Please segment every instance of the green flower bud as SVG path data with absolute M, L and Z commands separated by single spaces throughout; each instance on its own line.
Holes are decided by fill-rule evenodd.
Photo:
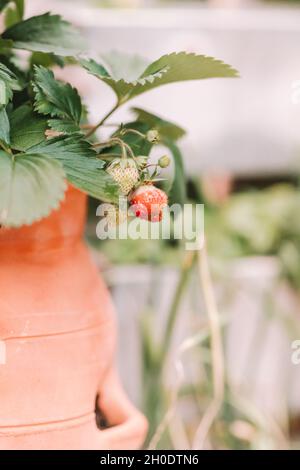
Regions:
M 170 160 L 169 156 L 165 155 L 163 156 L 158 160 L 158 164 L 160 167 L 161 168 L 165 168 L 169 166 L 170 164 Z
M 157 130 L 153 129 L 154 130 L 149 130 L 146 135 L 147 140 L 151 143 L 157 143 L 159 140 L 159 134 Z

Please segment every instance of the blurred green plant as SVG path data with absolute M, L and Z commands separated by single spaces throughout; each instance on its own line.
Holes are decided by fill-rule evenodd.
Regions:
M 265 189 L 233 194 L 223 206 L 207 211 L 205 220 L 209 251 L 214 257 L 225 258 L 234 258 L 246 256 L 276 256 L 280 263 L 282 276 L 296 289 L 300 289 L 300 221 L 298 216 L 300 205 L 300 189 L 289 184 L 277 184 Z

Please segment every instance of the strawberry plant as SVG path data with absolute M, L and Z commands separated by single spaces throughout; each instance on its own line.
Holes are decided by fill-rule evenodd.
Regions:
M 5 28 L 0 37 L 0 220 L 1 226 L 14 227 L 29 224 L 49 215 L 63 200 L 68 183 L 101 201 L 117 204 L 119 195 L 139 194 L 139 186 L 148 185 L 147 191 L 159 178 L 160 169 L 168 165 L 168 158 L 162 158 L 152 167 L 148 162 L 152 147 L 158 143 L 168 148 L 174 159 L 175 169 L 173 178 L 168 187 L 170 202 L 184 202 L 185 189 L 182 157 L 176 143 L 185 131 L 176 125 L 142 109 L 133 108 L 135 119 L 131 122 L 117 124 L 110 138 L 104 141 L 97 140 L 97 132 L 107 121 L 116 109 L 138 96 L 159 86 L 174 82 L 219 77 L 235 77 L 238 73 L 225 63 L 210 57 L 182 52 L 165 55 L 150 63 L 139 57 L 116 53 L 107 54 L 95 60 L 88 57 L 78 32 L 59 16 L 48 13 L 24 19 L 24 2 L 20 0 L 9 1 L 3 0 L 0 4 L 0 9 L 4 17 Z M 111 87 L 115 94 L 116 100 L 110 111 L 99 117 L 99 122 L 90 125 L 85 107 L 77 90 L 67 83 L 57 80 L 51 68 L 55 66 L 65 67 L 70 63 L 76 64 Z M 20 50 L 28 51 L 25 59 Z

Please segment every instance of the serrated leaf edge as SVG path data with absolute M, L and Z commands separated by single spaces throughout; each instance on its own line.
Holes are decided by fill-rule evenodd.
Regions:
M 49 207 L 45 210 L 37 217 L 31 220 L 28 220 L 28 216 L 26 219 L 26 212 L 24 215 L 23 219 L 19 219 L 18 223 L 12 222 L 6 225 L 5 221 L 9 215 L 6 209 L 4 218 L 2 213 L 0 213 L 0 223 L 6 228 L 19 228 L 23 226 L 30 226 L 35 223 L 40 221 L 45 218 L 49 216 L 53 211 L 58 210 L 61 204 L 64 200 L 66 191 L 68 186 L 67 182 L 67 178 L 65 178 L 63 183 L 62 188 L 59 194 L 57 194 L 56 200 L 51 207 Z M 22 154 L 23 153 L 18 154 L 18 157 L 29 155 L 33 155 L 37 156 L 40 154 L 35 154 L 27 152 Z M 61 167 L 62 172 L 65 174 L 65 172 L 62 165 L 59 161 L 55 160 L 56 164 Z

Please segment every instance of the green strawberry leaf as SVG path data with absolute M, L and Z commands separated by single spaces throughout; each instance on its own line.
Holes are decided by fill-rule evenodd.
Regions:
M 55 79 L 54 75 L 52 71 L 41 66 L 35 66 L 34 69 L 35 70 L 34 75 L 33 87 L 35 95 L 35 102 L 34 106 L 35 110 L 42 114 L 49 114 L 53 117 L 67 118 L 78 125 L 81 119 L 82 109 L 81 100 L 77 90 L 67 83 L 63 83 Z
M 71 120 L 69 119 L 49 119 L 48 122 L 49 127 L 53 130 L 59 132 L 66 134 L 82 133 L 80 127 Z
M 24 224 L 30 224 L 40 219 L 49 215 L 52 210 L 58 208 L 60 201 L 64 198 L 64 194 L 66 187 L 65 178 L 65 174 L 60 163 L 45 156 L 39 155 L 21 154 L 14 156 L 8 154 L 0 150 L 0 224 L 9 227 L 18 227 Z
M 16 150 L 25 151 L 31 147 L 38 144 L 44 140 L 45 140 L 45 132 L 47 128 L 47 120 L 33 111 L 31 105 L 24 104 L 13 111 L 10 116 L 11 138 L 11 147 Z
M 103 65 L 97 62 L 93 59 L 87 59 L 79 58 L 78 61 L 82 67 L 86 69 L 90 74 L 96 76 L 96 77 L 104 80 L 105 79 L 112 79 L 111 75 L 110 74 Z
M 88 170 L 84 165 L 81 170 L 73 169 L 69 172 L 68 176 L 68 180 L 76 187 L 82 191 L 95 198 L 101 201 L 106 202 L 113 203 L 117 203 L 119 198 L 119 186 L 105 170 L 101 169 L 96 172 Z
M 124 103 L 140 94 L 162 85 L 170 83 L 190 80 L 194 80 L 218 77 L 238 77 L 237 71 L 225 63 L 214 58 L 192 53 L 179 52 L 162 56 L 161 58 L 150 64 L 141 72 L 141 68 L 142 60 L 133 59 L 129 59 L 127 55 L 123 55 L 122 61 L 119 53 L 115 61 L 115 52 L 110 59 L 105 55 L 103 63 L 108 64 L 108 67 L 93 60 L 79 59 L 80 64 L 91 73 L 109 85 L 115 91 L 119 104 Z M 126 73 L 122 74 L 121 72 L 127 59 L 127 65 L 125 68 Z M 134 70 L 133 64 L 137 64 Z
M 11 54 L 11 50 L 13 46 L 13 41 L 8 39 L 2 39 L 0 36 L 0 54 L 3 55 L 9 55 Z
M 146 59 L 138 55 L 134 54 L 135 55 L 120 52 L 115 50 L 106 54 L 102 54 L 101 58 L 104 60 L 105 65 L 109 68 L 111 77 L 112 76 L 116 81 L 124 79 L 127 82 L 131 82 L 136 80 L 140 75 L 142 75 L 149 63 Z
M 13 91 L 21 90 L 21 85 L 17 77 L 7 66 L 0 62 L 0 105 L 5 105 L 11 100 L 13 96 Z
M 28 85 L 28 76 L 27 71 L 22 70 L 17 63 L 16 57 L 12 51 L 5 53 L 5 51 L 0 51 L 0 64 L 6 66 L 6 74 L 7 72 L 11 75 L 12 83 L 12 87 L 13 91 L 23 91 Z M 0 41 L 1 44 L 1 38 Z
M 131 109 L 136 115 L 138 121 L 145 123 L 152 129 L 156 129 L 159 133 L 159 134 L 162 139 L 167 138 L 175 141 L 179 139 L 185 135 L 186 131 L 177 125 L 158 116 L 142 109 L 136 107 Z
M 103 81 L 109 85 L 115 92 L 117 96 L 119 104 L 124 103 L 138 94 L 142 93 L 147 91 L 147 84 L 149 85 L 151 83 L 157 78 L 161 76 L 164 70 L 160 70 L 149 76 L 141 78 L 138 77 L 132 81 L 128 81 L 123 78 L 116 78 L 120 75 L 111 75 L 104 66 L 98 63 L 92 59 L 80 59 L 79 61 L 82 66 L 90 73 Z M 142 91 L 141 88 L 145 88 Z
M 30 153 L 37 153 L 46 155 L 57 159 L 64 165 L 76 166 L 79 165 L 79 167 L 83 164 L 93 171 L 103 168 L 104 164 L 105 163 L 98 159 L 96 153 L 87 141 L 81 139 L 81 136 L 77 135 L 70 136 L 63 136 L 51 138 L 40 143 L 30 148 Z
M 63 57 L 56 55 L 52 53 L 37 52 L 33 52 L 30 57 L 30 59 L 29 63 L 31 68 L 34 68 L 34 65 L 38 66 L 42 66 L 48 68 L 58 65 L 60 67 L 64 67 L 66 61 Z
M 169 148 L 172 154 L 174 162 L 174 172 L 172 181 L 168 190 L 169 204 L 171 205 L 176 203 L 182 205 L 186 202 L 186 182 L 184 169 L 183 158 L 181 153 L 177 145 L 170 140 L 164 142 L 164 145 Z
M 9 145 L 10 143 L 10 125 L 6 110 L 6 109 L 3 105 L 0 109 L 0 139 L 4 144 Z
M 82 45 L 82 39 L 77 31 L 67 22 L 61 19 L 60 15 L 53 15 L 47 13 L 42 15 L 32 17 L 26 20 L 18 22 L 6 30 L 2 35 L 2 39 L 8 39 L 13 41 L 13 47 L 17 49 L 23 49 L 31 51 L 48 52 L 63 56 L 70 56 L 82 51 L 82 47 L 78 48 L 78 44 Z
M 95 152 L 87 141 L 81 140 L 81 136 L 75 134 L 71 136 L 63 136 L 47 140 L 29 149 L 29 152 L 35 154 L 41 154 L 52 158 L 58 161 L 63 165 L 68 181 L 81 190 L 98 199 L 108 202 L 117 202 L 119 193 L 118 186 L 108 174 L 103 169 L 105 162 L 98 158 Z

